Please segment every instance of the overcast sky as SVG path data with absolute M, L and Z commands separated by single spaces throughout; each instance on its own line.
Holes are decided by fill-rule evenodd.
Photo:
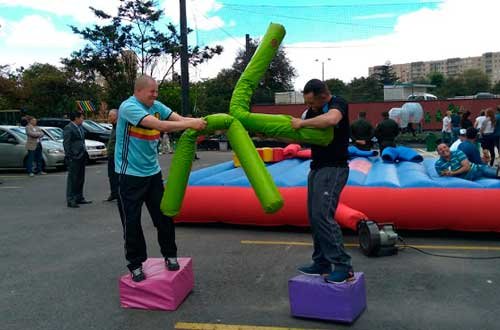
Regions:
M 443 59 L 453 57 L 478 56 L 487 51 L 500 51 L 500 38 L 498 34 L 498 16 L 500 12 L 500 0 L 446 0 L 442 1 L 392 0 L 339 0 L 335 1 L 305 0 L 270 1 L 262 0 L 250 1 L 238 0 L 187 0 L 189 26 L 195 30 L 189 37 L 190 44 L 203 46 L 219 44 L 224 46 L 224 53 L 207 64 L 191 70 L 192 79 L 214 77 L 220 69 L 231 66 L 238 49 L 243 48 L 245 32 L 258 39 L 265 32 L 269 22 L 282 23 L 288 31 L 283 45 L 299 75 L 295 81 L 296 88 L 300 90 L 307 80 L 314 77 L 321 78 L 321 61 L 325 61 L 325 78 L 338 78 L 348 82 L 353 78 L 367 75 L 369 66 L 382 64 L 387 61 L 394 63 Z M 96 22 L 88 7 L 92 6 L 112 13 L 116 12 L 118 0 L 0 0 L 0 64 L 9 64 L 13 66 L 27 66 L 35 62 L 58 64 L 61 58 L 82 47 L 84 42 L 72 33 L 68 25 L 87 26 Z M 164 22 L 171 21 L 178 25 L 178 0 L 160 0 L 160 7 L 165 10 Z

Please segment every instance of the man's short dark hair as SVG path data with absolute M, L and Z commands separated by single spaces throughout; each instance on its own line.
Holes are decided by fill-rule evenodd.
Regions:
M 387 112 L 382 112 L 382 117 L 385 118 L 389 118 L 389 113 Z
M 312 79 L 308 81 L 304 87 L 303 92 L 303 94 L 308 94 L 312 92 L 314 96 L 316 96 L 328 92 L 328 88 L 325 83 L 318 79 Z
M 469 139 L 476 139 L 478 135 L 478 131 L 477 129 L 473 127 L 468 127 L 466 131 L 466 138 Z
M 81 116 L 84 115 L 80 112 L 72 112 L 69 114 L 69 118 L 72 122 L 73 121 L 77 118 L 83 117 Z

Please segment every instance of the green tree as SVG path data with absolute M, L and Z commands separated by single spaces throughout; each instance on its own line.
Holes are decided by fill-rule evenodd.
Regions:
M 355 102 L 360 102 L 383 101 L 383 90 L 381 85 L 377 78 L 373 76 L 368 77 L 354 78 L 348 85 L 349 91 L 349 95 L 346 97 L 348 101 Z
M 468 95 L 467 92 L 463 75 L 460 75 L 456 77 L 451 77 L 446 79 L 444 84 L 441 87 L 440 92 L 441 90 L 441 95 L 439 96 L 446 97 L 451 97 Z
M 138 73 L 161 77 L 161 84 L 165 82 L 167 77 L 180 57 L 180 35 L 173 24 L 168 23 L 164 29 L 159 28 L 163 14 L 162 10 L 157 9 L 158 5 L 156 1 L 140 0 L 121 0 L 117 15 L 113 16 L 101 10 L 91 7 L 90 8 L 94 15 L 105 23 L 86 27 L 82 29 L 72 26 L 73 32 L 81 36 L 87 43 L 82 49 L 73 53 L 69 59 L 64 60 L 64 64 L 71 67 L 71 70 L 77 71 L 82 79 L 95 81 L 99 76 L 104 79 L 107 92 L 106 100 L 110 106 L 117 107 L 133 90 L 133 83 Z M 206 61 L 223 51 L 221 46 L 214 47 L 187 47 L 191 65 L 197 65 Z M 168 58 L 171 62 L 166 65 Z
M 491 92 L 492 90 L 492 93 L 496 94 L 500 94 L 500 80 L 496 82 L 493 86 Z
M 281 46 L 276 55 L 271 62 L 269 67 L 254 94 L 252 100 L 255 103 L 274 103 L 274 93 L 279 92 L 293 90 L 293 80 L 296 76 L 296 72 L 282 47 Z M 232 66 L 232 70 L 236 71 L 238 78 L 245 69 L 256 50 L 259 42 L 255 40 L 251 40 L 248 51 L 247 53 L 244 49 L 240 49 L 236 58 Z M 230 74 L 231 76 L 235 74 Z
M 19 83 L 16 75 L 12 73 L 9 66 L 5 65 L 0 65 L 0 109 L 16 109 L 21 107 L 22 94 L 22 90 L 19 85 Z
M 397 76 L 394 72 L 391 64 L 388 60 L 384 65 L 380 66 L 379 66 L 377 71 L 373 76 L 378 80 L 380 84 L 385 85 L 391 85 L 395 84 L 399 80 Z
M 463 75 L 465 91 L 465 95 L 473 95 L 479 92 L 485 92 L 489 91 L 491 87 L 491 83 L 489 78 L 482 70 L 474 69 L 471 69 L 464 71 Z
M 196 103 L 199 111 L 198 115 L 205 115 L 213 113 L 227 113 L 229 110 L 229 105 L 233 90 L 240 76 L 238 72 L 232 69 L 223 69 L 217 76 L 202 83 L 197 84 L 196 97 Z
M 440 88 L 444 85 L 445 81 L 445 76 L 440 72 L 434 71 L 430 73 L 428 77 L 428 82 L 431 84 L 436 86 L 435 88 L 439 89 Z
M 20 74 L 19 78 L 23 92 L 23 98 L 21 107 L 29 113 L 39 117 L 44 116 L 61 116 L 66 113 L 77 110 L 76 103 L 77 100 L 90 100 L 95 104 L 99 104 L 101 89 L 98 85 L 91 83 L 78 81 L 74 79 L 70 72 L 61 70 L 54 66 L 49 64 L 45 64 L 35 63 Z
M 335 95 L 341 96 L 345 98 L 350 98 L 350 92 L 348 87 L 342 80 L 335 78 L 331 78 L 333 79 L 326 80 L 325 83 L 332 94 Z

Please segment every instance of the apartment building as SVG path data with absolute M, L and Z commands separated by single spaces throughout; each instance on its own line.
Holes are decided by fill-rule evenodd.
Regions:
M 423 61 L 400 64 L 392 64 L 393 71 L 397 75 L 401 82 L 411 82 L 424 79 L 432 72 L 439 72 L 448 77 L 453 77 L 458 75 L 469 69 L 477 69 L 481 70 L 487 74 L 492 82 L 495 83 L 500 80 L 500 52 L 489 52 L 476 57 L 458 58 L 450 58 L 442 60 L 430 61 Z M 380 71 L 381 66 L 369 67 L 369 76 Z

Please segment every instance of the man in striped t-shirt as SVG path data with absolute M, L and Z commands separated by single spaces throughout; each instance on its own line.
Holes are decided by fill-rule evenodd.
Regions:
M 500 178 L 499 173 L 499 168 L 495 168 L 484 165 L 480 165 L 469 162 L 465 154 L 461 150 L 450 151 L 450 149 L 445 143 L 441 143 L 437 148 L 438 153 L 440 157 L 435 164 L 435 168 L 438 175 L 443 176 L 452 176 L 470 180 L 475 180 L 483 177 L 494 178 Z
M 183 130 L 189 128 L 201 130 L 207 126 L 205 120 L 197 118 L 188 118 L 180 116 L 164 105 L 156 100 L 158 93 L 158 87 L 156 81 L 148 76 L 141 76 L 136 80 L 134 88 L 134 95 L 123 102 L 119 108 L 116 132 L 115 161 L 115 170 L 119 175 L 119 192 L 118 205 L 124 232 L 125 246 L 125 256 L 128 262 L 127 266 L 132 274 L 132 279 L 137 282 L 144 280 L 145 276 L 142 269 L 142 264 L 147 258 L 145 241 L 141 225 L 141 207 L 145 203 L 158 233 L 158 240 L 167 268 L 173 271 L 178 270 L 177 253 L 173 220 L 161 213 L 160 204 L 163 193 L 163 185 L 161 171 L 157 156 L 157 147 L 161 132 L 170 132 Z

